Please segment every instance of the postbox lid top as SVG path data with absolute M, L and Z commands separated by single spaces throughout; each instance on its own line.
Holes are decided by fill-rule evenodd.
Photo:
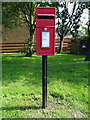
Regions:
M 56 11 L 56 7 L 36 7 L 36 15 L 41 16 L 55 16 Z
M 51 9 L 53 9 L 51 8 L 56 9 L 56 7 L 35 7 L 37 8 L 46 9 L 44 8 Z

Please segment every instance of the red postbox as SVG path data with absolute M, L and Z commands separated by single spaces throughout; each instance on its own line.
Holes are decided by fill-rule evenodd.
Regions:
M 36 54 L 39 55 L 54 55 L 55 53 L 55 26 L 56 12 L 56 8 L 54 7 L 37 7 L 36 10 Z

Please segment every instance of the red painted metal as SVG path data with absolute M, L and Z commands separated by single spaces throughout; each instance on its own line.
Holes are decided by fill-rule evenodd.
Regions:
M 55 26 L 56 12 L 56 8 L 54 7 L 37 7 L 36 10 L 36 54 L 39 55 L 54 55 L 55 53 Z M 43 44 L 42 39 L 45 43 L 45 39 L 49 42 L 45 44 L 48 44 L 48 46 L 43 46 Z M 47 37 L 47 36 L 44 36 L 43 33 L 48 34 L 48 36 L 48 38 L 44 38 Z

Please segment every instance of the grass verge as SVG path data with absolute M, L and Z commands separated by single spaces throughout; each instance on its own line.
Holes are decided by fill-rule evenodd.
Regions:
M 31 57 L 25 57 L 20 54 L 5 54 L 7 55 L 2 55 L 2 68 L 3 66 L 2 73 L 2 79 L 3 77 L 2 84 L 2 117 L 5 118 L 88 118 L 89 113 L 88 106 L 88 62 L 84 60 L 85 56 L 77 55 L 64 54 L 60 54 L 53 56 L 48 56 L 48 106 L 45 110 L 41 108 L 42 104 L 42 94 L 41 96 L 42 90 L 42 71 L 41 60 L 41 56 L 38 56 L 34 55 Z

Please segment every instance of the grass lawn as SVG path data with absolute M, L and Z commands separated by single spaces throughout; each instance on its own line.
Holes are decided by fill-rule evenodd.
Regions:
M 2 55 L 2 79 L 3 77 L 2 84 L 2 118 L 88 118 L 89 113 L 88 106 L 88 62 L 84 60 L 85 56 L 78 55 L 64 54 L 60 54 L 53 56 L 48 56 L 48 104 L 47 102 L 48 107 L 45 109 L 41 109 L 42 103 L 42 71 L 41 56 L 32 55 L 34 56 L 32 57 L 24 57 L 20 54 L 6 54 Z

